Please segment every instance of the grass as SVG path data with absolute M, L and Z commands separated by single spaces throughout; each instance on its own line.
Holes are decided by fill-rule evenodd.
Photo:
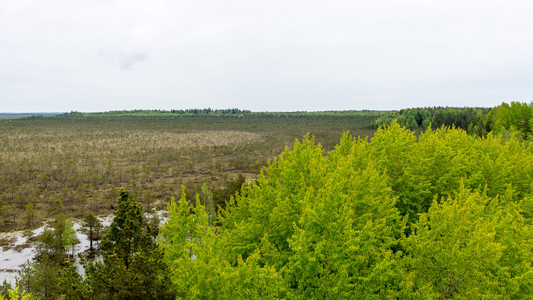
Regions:
M 205 181 L 213 189 L 221 187 L 225 182 L 243 173 L 249 182 L 258 175 L 260 169 L 298 139 L 309 133 L 328 151 L 332 149 L 344 132 L 349 130 L 354 136 L 369 136 L 374 133 L 369 124 L 380 115 L 375 112 L 329 113 L 252 113 L 236 115 L 169 115 L 131 116 L 122 114 L 118 116 L 73 114 L 54 117 L 33 117 L 20 119 L 0 120 L 0 231 L 6 231 L 34 227 L 60 212 L 65 212 L 71 217 L 80 218 L 89 213 L 105 215 L 110 213 L 109 203 L 115 201 L 121 188 L 127 188 L 142 202 L 145 209 L 164 208 L 169 198 L 179 194 L 180 186 L 184 185 L 194 194 Z M 36 207 L 33 213 L 27 206 L 32 202 Z

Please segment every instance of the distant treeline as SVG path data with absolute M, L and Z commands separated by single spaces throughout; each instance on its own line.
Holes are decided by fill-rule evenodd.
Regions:
M 383 115 L 371 123 L 373 128 L 377 128 L 384 125 L 390 125 L 395 118 L 399 124 L 404 127 L 413 130 L 425 130 L 431 125 L 432 128 L 437 128 L 443 126 L 459 128 L 464 130 L 471 134 L 481 136 L 485 136 L 490 132 L 508 134 L 514 134 L 518 137 L 524 139 L 531 138 L 531 134 L 533 130 L 533 103 L 510 102 L 510 104 L 504 103 L 494 108 L 477 108 L 437 107 L 417 108 L 403 109 L 399 111 L 393 111 Z
M 39 118 L 59 115 L 62 113 L 46 112 L 42 112 L 40 113 L 0 113 L 0 120 L 3 119 L 15 119 L 33 117 L 41 117 Z
M 141 109 L 131 110 L 120 110 L 103 112 L 83 113 L 74 111 L 69 113 L 62 114 L 63 117 L 76 116 L 151 116 L 174 115 L 243 115 L 252 113 L 248 110 L 243 110 L 235 108 L 227 109 L 217 109 L 205 108 L 203 109 L 193 109 L 179 110 L 175 109 L 169 110 L 145 110 Z
M 363 116 L 370 117 L 379 117 L 384 115 L 390 113 L 390 111 L 365 110 L 350 110 L 336 111 L 330 110 L 332 111 L 314 111 L 310 112 L 306 111 L 286 112 L 255 112 L 251 114 L 266 116 L 264 115 L 277 116 L 292 117 L 297 116 L 346 116 L 359 117 Z
M 89 118 L 108 117 L 131 118 L 170 119 L 186 117 L 228 117 L 232 118 L 244 116 L 263 119 L 297 117 L 365 117 L 374 119 L 368 129 L 376 129 L 384 125 L 390 125 L 394 119 L 402 126 L 411 130 L 426 130 L 431 124 L 431 128 L 448 127 L 453 127 L 462 129 L 473 135 L 486 136 L 489 132 L 502 133 L 506 135 L 514 135 L 523 139 L 529 139 L 533 131 L 533 103 L 510 102 L 512 103 L 503 103 L 495 108 L 473 107 L 436 107 L 410 108 L 397 111 L 356 110 L 336 111 L 319 111 L 309 112 L 305 111 L 287 112 L 255 112 L 235 108 L 221 109 L 214 109 L 210 108 L 196 109 L 148 110 L 139 109 L 133 110 L 122 110 L 102 112 L 85 113 L 74 111 L 56 116 L 60 118 L 76 118 L 80 117 Z M 37 119 L 44 117 L 35 115 L 28 118 Z
M 98 112 L 86 113 L 74 111 L 60 115 L 60 117 L 78 117 L 82 116 L 89 117 L 99 116 L 118 117 L 132 116 L 133 117 L 156 117 L 179 116 L 242 116 L 246 115 L 259 116 L 284 117 L 305 116 L 380 116 L 390 113 L 389 111 L 361 110 L 329 111 L 317 111 L 309 112 L 305 111 L 287 112 L 253 112 L 249 110 L 243 110 L 235 108 L 225 109 L 217 109 L 206 108 L 202 109 L 190 109 L 180 110 L 176 109 L 168 110 L 144 110 L 140 109 L 134 110 L 122 110 L 102 112 Z

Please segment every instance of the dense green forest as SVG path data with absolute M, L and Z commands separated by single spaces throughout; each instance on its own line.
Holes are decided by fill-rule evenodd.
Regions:
M 510 104 L 506 103 L 492 109 L 486 108 L 466 108 L 444 107 L 413 108 L 385 113 L 372 122 L 372 127 L 377 128 L 383 125 L 390 125 L 394 119 L 401 125 L 412 130 L 426 130 L 430 125 L 434 128 L 445 126 L 460 128 L 466 131 L 470 134 L 474 134 L 480 136 L 485 136 L 490 132 L 508 135 L 516 134 L 523 139 L 530 139 L 533 131 L 533 102 L 530 103 L 512 102 Z
M 417 109 L 432 117 L 425 130 L 407 126 L 399 120 L 383 121 L 392 116 L 370 112 L 366 115 L 336 114 L 263 115 L 251 113 L 180 118 L 181 124 L 175 118 L 123 117 L 115 119 L 73 114 L 59 118 L 37 118 L 22 120 L 10 129 L 34 133 L 32 137 L 44 138 L 32 122 L 64 129 L 66 119 L 70 128 L 79 128 L 67 138 L 76 153 L 83 153 L 84 146 L 98 154 L 101 148 L 90 148 L 88 142 L 103 138 L 76 137 L 84 132 L 108 127 L 108 140 L 119 139 L 99 159 L 113 154 L 115 159 L 140 156 L 144 150 L 161 138 L 176 139 L 192 129 L 211 131 L 230 130 L 254 133 L 263 138 L 241 138 L 231 154 L 238 157 L 240 150 L 266 154 L 255 169 L 225 169 L 223 163 L 197 182 L 169 181 L 175 188 L 153 196 L 154 201 L 147 201 L 137 187 L 153 188 L 140 172 L 154 163 L 147 158 L 112 165 L 118 169 L 141 163 L 139 168 L 113 182 L 107 187 L 114 192 L 101 198 L 116 199 L 113 222 L 105 235 L 93 237 L 101 240 L 98 252 L 102 259 L 93 261 L 89 256 L 83 256 L 84 275 L 79 274 L 73 264 L 75 258 L 68 254 L 72 244 L 72 225 L 67 216 L 94 213 L 91 206 L 70 210 L 63 202 L 62 211 L 49 213 L 55 218 L 48 230 L 37 238 L 39 256 L 35 262 L 27 264 L 20 273 L 19 288 L 44 299 L 64 298 L 69 299 L 318 299 L 479 299 L 484 298 L 525 299 L 533 295 L 533 146 L 531 142 L 533 105 L 514 102 L 491 109 L 464 109 L 455 116 L 469 121 L 450 127 L 433 125 L 438 109 Z M 168 220 L 160 227 L 142 212 L 156 205 L 168 205 Z M 83 225 L 87 232 L 97 232 L 101 225 L 88 215 Z M 207 159 L 217 154 L 216 150 L 209 151 L 192 163 L 202 170 Z M 140 134 L 124 139 L 120 137 L 137 131 L 155 129 L 145 136 Z M 272 154 L 291 138 L 293 144 L 278 155 Z M 373 121 L 386 122 L 374 132 L 368 129 Z M 187 172 L 168 172 L 168 178 L 187 176 Z M 177 144 L 164 144 L 176 152 L 181 141 Z M 247 181 L 243 175 L 255 173 L 260 174 Z M 161 168 L 170 168 L 178 162 L 174 160 Z M 221 171 L 228 175 L 224 178 L 212 175 Z M 305 137 L 294 143 L 294 134 Z M 3 189 L 2 196 L 15 203 Z M 194 149 L 217 147 L 208 144 Z M 49 146 L 59 142 L 52 137 Z M 153 134 L 157 139 L 146 141 Z M 479 119 L 469 119 L 474 113 Z
M 403 126 L 412 130 L 425 129 L 432 125 L 434 129 L 443 126 L 453 126 L 467 130 L 470 124 L 483 124 L 484 116 L 491 110 L 488 108 L 468 108 L 446 107 L 430 107 L 426 108 L 417 108 L 403 109 L 399 111 L 390 112 L 390 113 L 382 116 L 372 123 L 372 127 L 377 128 L 383 125 L 390 125 L 393 120 L 397 120 L 397 122 Z

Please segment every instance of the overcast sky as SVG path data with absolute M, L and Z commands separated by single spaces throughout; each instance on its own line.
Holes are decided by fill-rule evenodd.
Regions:
M 394 109 L 425 106 L 495 106 L 504 101 L 533 101 L 533 1 L 529 0 L 445 0 L 367 0 L 267 0 L 196 0 L 192 1 L 170 0 L 0 0 L 0 112 L 36 112 L 99 111 L 134 109 L 238 108 L 259 111 Z

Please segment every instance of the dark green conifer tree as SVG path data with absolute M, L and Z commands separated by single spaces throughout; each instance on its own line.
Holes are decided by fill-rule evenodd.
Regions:
M 153 241 L 149 227 L 144 222 L 140 203 L 131 197 L 128 191 L 121 190 L 117 211 L 109 231 L 104 237 L 101 244 L 101 249 L 103 253 L 103 262 L 86 263 L 88 285 L 92 299 L 160 299 L 171 298 L 167 267 L 162 261 L 163 253 L 159 246 Z

